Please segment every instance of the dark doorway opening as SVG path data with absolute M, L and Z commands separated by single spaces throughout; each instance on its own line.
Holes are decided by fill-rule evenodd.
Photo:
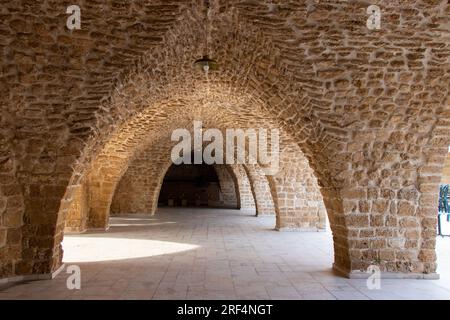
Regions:
M 158 204 L 160 206 L 181 207 L 179 206 L 192 207 L 222 207 L 223 203 L 219 179 L 213 166 L 204 164 L 182 164 L 180 165 L 172 165 L 167 172 L 162 185 L 159 197 Z

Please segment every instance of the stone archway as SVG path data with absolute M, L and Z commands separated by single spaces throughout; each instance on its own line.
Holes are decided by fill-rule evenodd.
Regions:
M 275 209 L 271 192 L 269 183 L 267 178 L 258 166 L 252 165 L 244 165 L 243 167 L 247 175 L 251 185 L 252 192 L 254 197 L 256 209 L 256 216 L 265 215 L 275 215 Z
M 445 32 L 449 6 L 444 0 L 438 4 L 420 2 L 415 5 L 393 1 L 378 1 L 388 15 L 382 30 L 375 34 L 365 27 L 366 7 L 364 3 L 342 2 L 334 6 L 312 1 L 270 5 L 259 3 L 230 1 L 225 7 L 214 2 L 212 16 L 211 49 L 221 62 L 224 70 L 206 80 L 192 72 L 192 62 L 202 54 L 202 14 L 195 2 L 182 1 L 155 5 L 134 1 L 120 1 L 117 6 L 81 5 L 90 30 L 68 33 L 59 18 L 44 22 L 38 16 L 48 11 L 65 13 L 64 3 L 54 5 L 51 9 L 40 5 L 16 2 L 5 4 L 5 30 L 0 37 L 10 48 L 3 53 L 6 72 L 1 75 L 2 120 L 13 133 L 4 134 L 15 141 L 10 146 L 14 180 L 20 187 L 24 205 L 17 206 L 17 216 L 22 217 L 20 267 L 12 271 L 13 275 L 45 274 L 56 270 L 61 263 L 62 252 L 60 247 L 66 215 L 74 198 L 80 197 L 91 170 L 100 170 L 94 174 L 107 176 L 126 167 L 145 131 L 126 125 L 132 122 L 137 126 L 151 125 L 152 121 L 174 113 L 166 102 L 187 106 L 194 91 L 196 100 L 208 105 L 217 100 L 245 120 L 263 111 L 290 135 L 307 159 L 318 181 L 333 231 L 335 251 L 335 267 L 347 275 L 357 274 L 373 264 L 379 265 L 382 271 L 408 276 L 426 277 L 436 271 L 435 232 L 437 190 L 443 161 L 449 141 L 448 41 Z M 105 180 L 102 185 L 90 184 L 93 188 L 113 194 L 114 185 Z M 101 199 L 93 209 L 106 213 L 110 199 Z M 108 167 L 99 168 L 95 164 L 108 159 Z M 104 19 L 105 15 L 118 22 L 109 25 Z M 14 263 L 8 254 L 6 265 Z
M 144 214 L 155 214 L 156 209 L 159 195 L 162 184 L 161 176 L 165 176 L 169 168 L 164 164 L 163 169 L 157 161 L 156 164 L 148 152 L 142 152 L 130 165 L 127 171 L 121 179 L 115 191 L 111 206 L 111 214 L 118 214 L 122 213 L 131 214 L 135 213 Z M 240 195 L 238 187 L 235 185 L 236 177 L 232 175 L 224 165 L 213 165 L 218 177 L 222 196 L 224 197 L 223 206 L 227 208 L 239 208 L 240 203 Z
M 224 207 L 240 209 L 241 204 L 240 193 L 238 188 L 237 179 L 229 169 L 230 168 L 224 165 L 214 165 L 214 168 L 219 178 L 220 188 L 222 195 L 223 199 Z
M 262 170 L 255 166 L 255 173 L 259 171 L 258 181 L 249 180 L 246 169 L 242 166 L 236 165 L 226 166 L 231 174 L 238 188 L 236 192 L 239 196 L 240 209 L 255 210 L 254 191 L 256 184 L 269 178 L 269 182 L 260 189 L 261 195 L 267 198 L 268 202 L 272 202 L 271 196 L 276 197 L 276 206 L 274 210 L 278 216 L 277 229 L 319 230 L 324 228 L 326 210 L 318 210 L 317 204 L 307 198 L 312 196 L 321 203 L 321 196 L 315 179 L 307 161 L 299 150 L 292 153 L 292 149 L 299 149 L 290 140 L 283 140 L 282 146 L 286 145 L 286 149 L 281 150 L 283 157 L 280 164 L 282 171 L 275 175 L 275 179 L 263 176 Z M 143 189 L 147 191 L 134 195 L 139 198 L 145 195 L 149 197 L 148 206 L 148 212 L 153 214 L 156 209 L 159 192 L 164 176 L 171 164 L 170 155 L 171 144 L 168 135 L 163 134 L 162 140 L 156 140 L 143 152 L 139 152 L 131 159 L 122 158 L 117 167 L 113 167 L 115 156 L 104 154 L 96 167 L 87 176 L 86 182 L 89 186 L 84 189 L 90 190 L 90 196 L 84 197 L 91 199 L 90 203 L 83 205 L 89 208 L 89 222 L 86 227 L 92 229 L 103 229 L 107 228 L 110 206 L 116 188 L 123 174 L 131 167 L 127 164 L 131 163 L 133 171 L 133 161 L 137 160 L 140 166 L 136 170 L 137 174 L 148 173 L 150 183 Z M 145 152 L 147 158 L 143 163 L 140 158 Z M 297 205 L 290 204 L 288 198 L 295 200 Z M 168 122 L 173 125 L 175 120 L 171 118 Z M 242 124 L 244 128 L 250 124 L 246 122 Z M 174 128 L 180 127 L 175 123 Z M 159 128 L 164 127 L 161 123 Z M 290 157 L 294 158 L 288 161 Z

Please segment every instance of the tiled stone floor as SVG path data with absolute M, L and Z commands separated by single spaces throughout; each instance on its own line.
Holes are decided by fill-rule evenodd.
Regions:
M 0 291 L 0 299 L 450 299 L 450 238 L 438 238 L 438 245 L 441 280 L 381 280 L 381 290 L 368 290 L 365 280 L 340 278 L 331 272 L 333 256 L 331 234 L 327 232 L 278 232 L 273 230 L 274 217 L 257 217 L 235 210 L 185 209 L 159 209 L 156 216 L 127 216 L 112 218 L 110 231 L 66 236 L 64 242 L 66 266 L 75 264 L 81 267 L 81 290 L 67 290 L 66 280 L 69 275 L 64 269 L 55 280 L 37 281 L 16 285 Z

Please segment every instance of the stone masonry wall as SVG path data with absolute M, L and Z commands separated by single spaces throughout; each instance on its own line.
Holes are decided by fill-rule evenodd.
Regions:
M 162 185 L 160 180 L 161 170 L 161 165 L 167 166 L 168 160 L 161 162 L 154 162 L 154 155 L 148 152 L 144 152 L 132 162 L 117 186 L 111 205 L 111 214 L 130 214 L 134 213 L 141 214 L 155 214 L 154 210 L 157 206 L 158 198 L 151 195 L 158 194 Z M 215 169 L 218 175 L 223 202 L 218 205 L 229 208 L 237 208 L 237 203 L 236 192 L 233 180 L 227 170 L 221 165 L 215 165 Z
M 77 233 L 86 231 L 88 226 L 89 208 L 89 194 L 87 190 L 89 184 L 83 183 L 72 187 L 71 193 L 72 195 L 71 204 L 66 216 L 65 221 L 65 233 Z
M 14 177 L 15 167 L 12 159 L 3 160 L 0 164 L 0 278 L 13 276 L 21 272 L 22 246 L 22 227 L 24 224 L 22 213 L 24 206 L 23 199 L 19 184 L 16 182 Z
M 256 213 L 259 217 L 259 215 L 275 215 L 275 209 L 270 188 L 267 178 L 261 170 L 257 165 L 244 165 L 243 167 L 245 170 L 251 185 L 251 187 L 256 207 Z
M 233 178 L 234 178 L 227 168 L 226 165 L 214 165 L 214 167 L 218 176 L 219 180 L 220 187 L 220 191 L 222 195 L 223 206 L 227 208 L 240 208 L 239 190 L 238 190 Z
M 161 165 L 166 165 L 167 161 L 157 161 L 153 164 L 151 155 L 143 153 L 133 161 L 117 186 L 111 205 L 111 214 L 118 214 L 123 213 L 130 214 L 134 213 L 141 214 L 153 214 L 157 206 L 157 197 L 152 196 L 157 193 L 156 189 L 161 187 L 160 175 Z
M 256 213 L 256 210 L 254 197 L 249 179 L 242 165 L 229 165 L 230 168 L 233 175 L 236 176 L 238 186 L 240 202 L 240 209 L 250 211 Z
M 326 211 L 323 203 L 322 196 L 318 187 L 316 179 L 310 170 L 307 162 L 303 155 L 294 147 L 286 147 L 281 151 L 280 160 L 280 170 L 275 176 L 270 177 L 272 193 L 274 196 L 275 209 L 278 210 L 277 215 L 277 224 L 276 228 L 280 230 L 324 230 L 326 221 Z
M 445 159 L 444 167 L 442 173 L 441 184 L 450 184 L 450 153 L 448 153 Z
M 203 55 L 204 13 L 198 1 L 158 1 L 116 0 L 111 2 L 81 1 L 82 29 L 71 31 L 66 28 L 66 9 L 71 3 L 65 0 L 13 1 L 2 0 L 1 4 L 0 49 L 2 71 L 0 75 L 1 145 L 0 155 L 1 175 L 0 211 L 2 215 L 0 244 L 7 242 L 0 247 L 3 275 L 46 274 L 61 266 L 63 233 L 74 192 L 81 181 L 88 183 L 89 216 L 88 227 L 104 227 L 107 223 L 111 201 L 117 184 L 140 147 L 150 140 L 157 142 L 162 133 L 184 125 L 195 117 L 210 121 L 210 127 L 227 127 L 249 123 L 257 127 L 270 123 L 292 139 L 307 160 L 317 180 L 330 219 L 335 253 L 334 267 L 345 274 L 364 271 L 374 263 L 387 272 L 427 275 L 436 271 L 436 213 L 437 193 L 450 140 L 450 44 L 448 28 L 450 6 L 446 0 L 373 0 L 382 10 L 381 30 L 370 30 L 366 27 L 368 2 L 360 1 L 211 1 L 209 47 L 211 56 L 220 62 L 220 72 L 211 72 L 206 80 L 203 73 L 194 71 L 191 64 Z M 306 199 L 297 202 L 286 195 L 298 184 L 286 170 L 269 182 L 275 204 L 305 203 Z M 285 206 L 282 216 L 294 223 L 293 211 Z M 278 182 L 289 182 L 290 187 L 276 186 Z M 5 225 L 5 217 L 13 219 Z

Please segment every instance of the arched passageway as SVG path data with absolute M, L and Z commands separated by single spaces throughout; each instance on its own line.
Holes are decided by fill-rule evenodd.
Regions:
M 116 190 L 111 206 L 111 214 L 141 213 L 146 213 L 155 214 L 150 210 L 155 206 L 151 203 L 156 200 L 159 206 L 182 207 L 195 207 L 238 208 L 236 187 L 232 178 L 226 168 L 222 168 L 220 164 L 215 166 L 203 164 L 181 164 L 180 166 L 172 165 L 166 172 L 160 188 L 159 194 L 157 199 L 151 199 L 148 185 L 152 182 L 152 175 L 141 168 L 130 167 L 120 182 Z
M 277 129 L 280 133 L 280 171 L 262 177 L 263 164 L 230 168 L 239 192 L 239 208 L 255 208 L 257 215 L 275 214 L 277 230 L 317 230 L 323 228 L 324 214 L 328 215 L 333 238 L 334 259 L 333 268 L 348 277 L 364 275 L 369 266 L 377 265 L 386 277 L 436 278 L 436 206 L 441 173 L 450 140 L 449 68 L 447 27 L 449 3 L 378 1 L 386 15 L 382 30 L 374 31 L 367 28 L 367 8 L 364 2 L 341 1 L 333 5 L 312 0 L 284 3 L 269 3 L 254 1 L 211 1 L 209 53 L 220 62 L 220 69 L 206 74 L 193 68 L 193 62 L 203 55 L 204 8 L 195 1 L 147 2 L 118 0 L 111 4 L 81 4 L 86 29 L 70 32 L 64 28 L 64 18 L 42 19 L 40 15 L 64 16 L 65 3 L 45 4 L 15 1 L 5 4 L 1 43 L 9 46 L 2 53 L 1 96 L 0 213 L 0 278 L 48 276 L 61 267 L 63 258 L 61 243 L 65 233 L 107 229 L 111 210 L 117 208 L 114 195 L 138 158 L 148 151 L 155 174 L 146 193 L 157 200 L 165 173 L 170 166 L 171 132 L 179 128 L 191 129 L 193 121 L 202 121 L 205 129 L 258 128 Z M 154 212 L 158 201 L 152 201 L 147 211 Z

